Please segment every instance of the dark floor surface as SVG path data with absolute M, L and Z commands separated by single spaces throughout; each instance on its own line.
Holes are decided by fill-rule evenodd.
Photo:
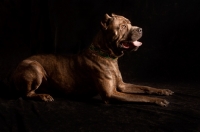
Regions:
M 200 84 L 196 83 L 189 83 L 185 82 L 179 83 L 174 83 L 138 82 L 138 84 L 148 85 L 159 88 L 167 88 L 172 90 L 176 93 L 172 96 L 161 96 L 166 99 L 171 103 L 168 107 L 162 107 L 155 105 L 151 105 L 143 103 L 113 104 L 105 104 L 97 97 L 90 100 L 80 101 L 71 100 L 67 100 L 63 98 L 54 98 L 56 101 L 48 103 L 46 102 L 41 102 L 29 100 L 23 100 L 22 98 L 16 99 L 6 99 L 0 98 L 0 132 L 14 131 L 13 132 L 17 131 L 21 132 L 25 131 L 40 132 L 65 132 L 63 131 L 72 132 L 81 131 L 90 132 L 95 131 L 95 132 L 99 131 L 103 132 L 108 131 L 122 132 L 131 131 L 131 132 L 136 131 L 138 132 L 143 131 L 149 132 L 150 131 L 159 131 L 192 132 L 196 132 L 200 131 Z

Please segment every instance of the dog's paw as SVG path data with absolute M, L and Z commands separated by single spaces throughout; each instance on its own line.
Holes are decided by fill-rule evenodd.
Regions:
M 42 94 L 41 99 L 46 102 L 50 102 L 54 101 L 53 97 L 51 95 L 47 94 Z
M 161 93 L 161 95 L 167 95 L 168 96 L 173 94 L 174 92 L 168 89 L 163 89 Z
M 169 103 L 167 100 L 163 99 L 158 99 L 158 101 L 157 99 L 155 103 L 158 105 L 163 106 L 161 107 L 166 107 L 170 104 Z
M 168 96 L 173 94 L 174 92 L 168 89 L 159 89 L 155 92 L 159 95 L 164 95 Z

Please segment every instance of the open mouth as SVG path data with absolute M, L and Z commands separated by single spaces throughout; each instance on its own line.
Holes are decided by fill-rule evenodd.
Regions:
M 142 44 L 142 42 L 135 40 L 137 41 L 123 41 L 119 44 L 121 44 L 121 48 L 126 49 L 132 49 L 138 47 L 140 47 Z

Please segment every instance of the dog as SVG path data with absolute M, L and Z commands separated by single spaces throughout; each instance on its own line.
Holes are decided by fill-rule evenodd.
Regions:
M 125 51 L 135 51 L 143 44 L 139 40 L 142 36 L 142 28 L 136 26 L 132 26 L 130 21 L 126 18 L 122 16 L 114 14 L 110 15 L 106 14 L 105 15 L 101 22 L 101 29 L 94 38 L 90 46 L 78 55 L 69 55 L 65 56 L 61 55 L 35 55 L 28 58 L 24 60 L 19 64 L 14 72 L 13 77 L 14 84 L 17 90 L 24 94 L 24 96 L 30 99 L 34 99 L 41 100 L 49 102 L 54 101 L 53 97 L 47 93 L 36 92 L 42 89 L 46 89 L 48 92 L 48 88 L 42 84 L 48 84 L 48 86 L 63 93 L 67 96 L 83 96 L 87 97 L 94 96 L 99 94 L 104 102 L 107 103 L 114 101 L 135 102 L 143 102 L 156 104 L 162 106 L 166 106 L 170 103 L 164 99 L 153 97 L 149 97 L 142 94 L 172 95 L 173 91 L 166 89 L 158 89 L 147 86 L 143 86 L 126 83 L 124 83 L 118 66 L 118 58 L 122 56 Z

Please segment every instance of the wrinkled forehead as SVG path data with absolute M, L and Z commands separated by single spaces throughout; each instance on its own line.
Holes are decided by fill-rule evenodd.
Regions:
M 111 16 L 113 17 L 113 21 L 117 21 L 118 23 L 131 24 L 131 22 L 126 18 L 122 16 L 116 15 Z

